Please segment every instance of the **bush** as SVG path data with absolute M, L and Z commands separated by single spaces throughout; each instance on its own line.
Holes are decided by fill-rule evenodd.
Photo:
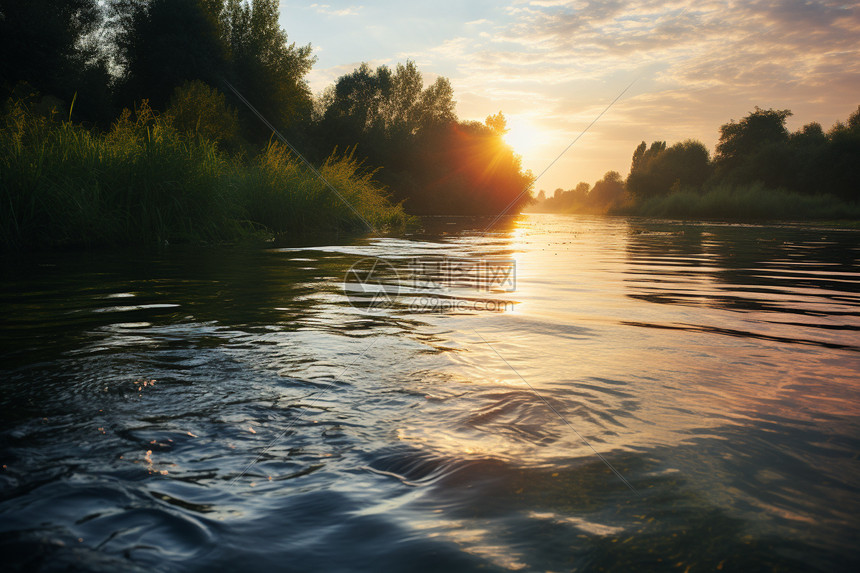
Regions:
M 106 135 L 92 132 L 69 122 L 58 122 L 31 114 L 22 103 L 10 101 L 0 123 L 0 244 L 5 250 L 80 245 L 149 244 L 187 240 L 202 241 L 236 239 L 250 227 L 265 226 L 274 233 L 294 233 L 320 229 L 355 230 L 362 228 L 361 220 L 312 174 L 279 145 L 271 145 L 256 160 L 249 162 L 227 156 L 209 139 L 199 136 L 190 137 L 174 127 L 170 115 L 158 116 L 144 101 L 134 113 L 125 110 Z M 384 191 L 350 154 L 328 159 L 320 170 L 361 215 L 378 227 L 403 225 L 407 219 L 400 206 L 390 204 Z
M 165 113 L 174 127 L 187 135 L 201 137 L 216 143 L 223 142 L 232 147 L 239 143 L 239 122 L 237 110 L 227 105 L 224 95 L 201 81 L 197 80 L 185 84 L 175 90 Z
M 844 202 L 832 195 L 810 195 L 780 190 L 769 189 L 758 183 L 747 186 L 720 185 L 703 193 L 691 190 L 683 190 L 640 201 L 623 209 L 623 214 L 673 218 L 745 220 L 860 219 L 860 205 Z

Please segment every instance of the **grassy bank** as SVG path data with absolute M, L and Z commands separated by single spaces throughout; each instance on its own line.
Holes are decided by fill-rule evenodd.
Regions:
M 860 220 L 860 205 L 845 202 L 831 195 L 809 195 L 786 191 L 769 189 L 759 184 L 735 187 L 723 185 L 705 191 L 683 190 L 652 198 L 631 202 L 614 210 L 618 214 L 686 219 L 757 220 Z
M 228 155 L 207 139 L 185 134 L 174 128 L 169 117 L 158 117 L 145 103 L 133 114 L 125 112 L 107 133 L 94 132 L 72 123 L 33 115 L 21 104 L 9 104 L 0 122 L 0 249 L 19 250 L 65 246 L 93 246 L 162 243 L 166 241 L 229 241 L 259 231 L 297 235 L 308 232 L 362 231 L 367 228 L 358 216 L 279 144 L 273 143 L 254 157 Z M 330 157 L 319 170 L 365 219 L 378 229 L 404 226 L 408 217 L 350 154 Z

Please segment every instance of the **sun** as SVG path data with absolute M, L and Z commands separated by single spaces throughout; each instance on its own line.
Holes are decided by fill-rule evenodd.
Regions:
M 517 153 L 524 156 L 533 152 L 539 147 L 542 142 L 541 133 L 532 123 L 525 119 L 516 117 L 510 117 L 507 122 L 507 127 L 508 131 L 503 136 L 504 141 Z

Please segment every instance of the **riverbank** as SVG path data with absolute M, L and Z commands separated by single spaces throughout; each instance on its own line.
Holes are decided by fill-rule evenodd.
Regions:
M 10 251 L 72 247 L 91 247 L 160 244 L 166 242 L 206 242 L 229 241 L 257 235 L 298 235 L 311 232 L 346 232 L 366 230 L 368 223 L 378 230 L 403 227 L 411 220 L 401 207 L 390 201 L 388 192 L 352 153 L 332 154 L 318 170 L 337 189 L 343 200 L 297 160 L 284 146 L 274 142 L 251 156 L 247 152 L 227 153 L 212 141 L 178 131 L 167 117 L 158 116 L 145 103 L 133 114 L 126 113 L 104 134 L 71 123 L 33 115 L 22 105 L 11 105 L 0 122 L 0 249 Z
M 705 191 L 683 190 L 661 196 L 629 202 L 610 210 L 614 214 L 704 220 L 783 220 L 860 221 L 860 205 L 844 201 L 832 195 L 808 195 L 789 191 L 769 189 L 759 184 L 745 186 L 718 186 Z

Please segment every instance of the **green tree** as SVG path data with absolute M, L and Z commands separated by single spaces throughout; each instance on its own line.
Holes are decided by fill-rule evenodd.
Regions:
M 234 84 L 270 122 L 282 129 L 295 131 L 302 123 L 310 120 L 313 104 L 310 89 L 305 78 L 315 62 L 310 45 L 298 46 L 294 43 L 289 43 L 287 34 L 279 25 L 279 0 L 254 0 L 249 3 L 238 0 L 227 0 L 219 14 L 222 41 L 230 58 L 231 79 Z M 259 137 L 266 137 L 270 135 L 246 109 L 241 111 L 247 118 L 248 130 Z M 210 0 L 210 13 L 219 2 Z
M 485 123 L 490 129 L 500 136 L 502 136 L 508 132 L 507 125 L 507 121 L 501 110 L 497 114 L 491 115 L 486 118 Z
M 196 136 L 218 143 L 237 144 L 239 139 L 239 125 L 237 110 L 227 104 L 224 94 L 200 81 L 188 82 L 175 90 L 165 115 L 176 129 L 189 135 Z
M 836 194 L 845 199 L 853 201 L 860 200 L 860 149 L 860 106 L 849 117 L 846 123 L 839 122 L 827 133 L 828 145 L 822 156 L 819 166 L 816 170 L 819 176 L 819 187 L 821 191 Z
M 498 214 L 510 205 L 514 213 L 532 199 L 527 192 L 531 179 L 522 169 L 521 160 L 503 140 L 505 121 L 502 113 L 489 117 L 485 123 L 457 122 L 453 90 L 449 81 L 442 76 L 426 87 L 421 73 L 413 61 L 397 65 L 393 72 L 386 65 L 373 69 L 366 63 L 338 79 L 333 88 L 317 99 L 315 131 L 317 144 L 317 157 L 325 157 L 334 145 L 344 148 L 355 146 L 370 166 L 383 166 L 377 177 L 392 188 L 396 199 L 406 201 L 405 206 L 416 214 Z
M 754 111 L 739 121 L 732 121 L 720 127 L 720 138 L 716 150 L 715 161 L 722 169 L 731 169 L 739 166 L 746 162 L 757 152 L 767 145 L 786 143 L 789 138 L 789 133 L 786 127 L 786 121 L 793 113 L 789 110 L 760 109 L 757 105 Z

